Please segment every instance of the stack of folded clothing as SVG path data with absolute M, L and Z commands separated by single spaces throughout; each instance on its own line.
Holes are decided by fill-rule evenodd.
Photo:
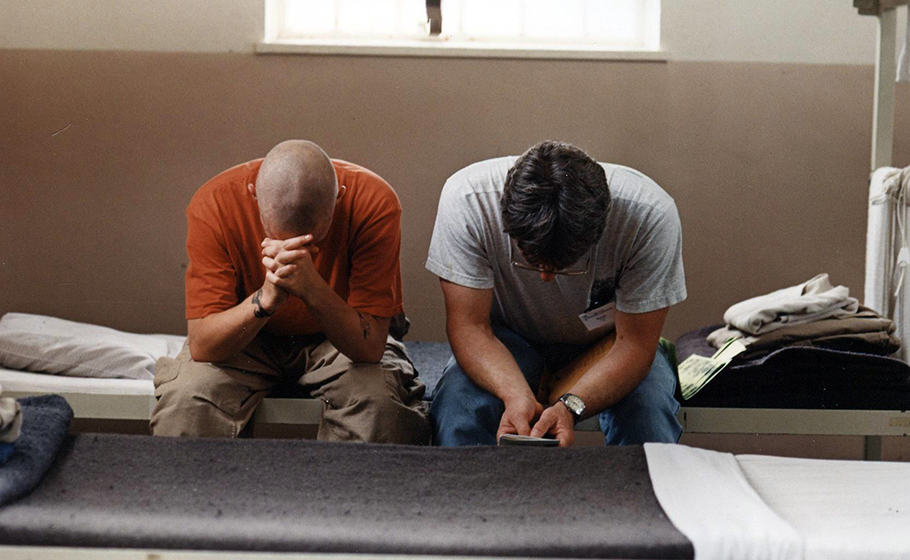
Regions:
M 2 397 L 2 387 L 0 387 L 0 465 L 4 464 L 11 456 L 14 450 L 14 443 L 19 437 L 21 432 L 22 418 L 21 410 L 19 404 L 15 399 Z
M 857 300 L 849 295 L 849 289 L 844 286 L 832 286 L 828 274 L 820 274 L 806 282 L 732 305 L 724 314 L 725 326 L 715 330 L 706 338 L 713 347 L 719 348 L 731 338 L 738 338 L 748 348 L 738 359 L 756 358 L 787 346 L 808 346 L 879 355 L 890 355 L 900 350 L 901 342 L 894 334 L 895 326 L 892 321 L 859 304 Z
M 893 322 L 860 305 L 845 286 L 833 286 L 827 274 L 820 274 L 806 282 L 743 301 L 730 307 L 724 315 L 725 324 L 708 326 L 686 333 L 675 342 L 680 364 L 680 381 L 689 406 L 799 408 L 910 409 L 910 365 L 893 356 L 901 347 Z M 692 376 L 693 367 L 684 369 L 685 360 L 691 356 L 716 358 L 695 360 L 688 365 L 701 367 L 706 375 Z M 719 353 L 734 338 L 741 346 L 732 353 L 729 347 Z

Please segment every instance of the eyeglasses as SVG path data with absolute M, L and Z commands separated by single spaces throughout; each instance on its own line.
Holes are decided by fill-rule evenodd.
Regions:
M 556 270 L 549 269 L 542 265 L 533 265 L 526 260 L 517 244 L 516 240 L 510 237 L 510 259 L 512 266 L 521 269 L 547 274 L 570 276 L 577 276 L 587 274 L 590 264 L 592 249 L 589 249 L 584 263 L 577 262 L 567 268 Z

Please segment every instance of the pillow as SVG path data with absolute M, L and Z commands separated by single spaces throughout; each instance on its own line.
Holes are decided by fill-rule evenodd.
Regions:
M 19 313 L 6 313 L 0 320 L 0 365 L 7 368 L 76 377 L 148 379 L 154 378 L 154 366 L 157 359 L 168 354 L 168 341 L 163 335 L 132 334 L 97 325 L 75 322 L 47 316 Z

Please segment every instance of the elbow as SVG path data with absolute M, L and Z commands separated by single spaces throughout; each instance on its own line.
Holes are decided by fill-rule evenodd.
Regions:
M 347 356 L 354 362 L 359 363 L 376 364 L 381 362 L 385 351 L 385 340 L 381 344 L 373 345 L 366 347 L 358 348 Z
M 197 337 L 189 336 L 187 342 L 188 347 L 191 359 L 196 362 L 216 362 L 225 360 L 226 357 L 221 356 L 212 348 Z
M 359 354 L 356 358 L 352 357 L 353 361 L 361 363 L 377 364 L 381 362 L 384 352 L 384 348 L 377 351 L 371 349 L 363 352 Z

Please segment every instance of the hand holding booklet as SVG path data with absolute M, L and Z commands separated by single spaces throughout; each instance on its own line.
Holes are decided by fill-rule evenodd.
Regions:
M 547 447 L 559 447 L 559 440 L 551 438 L 543 438 L 513 434 L 504 434 L 499 438 L 498 445 L 501 446 L 524 446 Z

